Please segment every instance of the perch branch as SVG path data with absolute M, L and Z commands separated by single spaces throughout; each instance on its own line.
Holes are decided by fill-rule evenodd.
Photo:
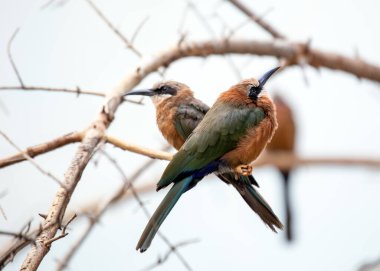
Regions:
M 150 157 L 151 158 L 163 160 L 171 160 L 172 158 L 172 154 L 163 151 L 159 151 L 150 149 L 136 145 L 132 144 L 126 142 L 111 136 L 107 135 L 105 135 L 105 141 L 121 149 L 139 154 Z

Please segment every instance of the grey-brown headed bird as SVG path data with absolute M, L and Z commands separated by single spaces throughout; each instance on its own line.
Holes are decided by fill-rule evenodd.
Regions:
M 267 150 L 271 152 L 281 152 L 285 151 L 290 152 L 294 152 L 295 141 L 296 137 L 296 128 L 294 120 L 292 111 L 289 105 L 279 96 L 275 96 L 273 100 L 277 109 L 277 114 L 278 128 L 275 133 L 271 141 L 267 146 Z M 291 208 L 290 185 L 290 170 L 281 169 L 283 170 L 280 170 L 284 184 L 284 197 L 286 221 L 286 237 L 288 241 L 293 241 L 293 223 L 292 219 L 293 217 Z
M 235 187 L 247 203 L 274 232 L 276 227 L 282 229 L 282 224 L 270 207 L 253 186 L 256 182 L 251 175 L 246 176 L 241 174 L 249 163 L 258 156 L 272 136 L 277 125 L 273 103 L 265 92 L 261 92 L 267 80 L 278 69 L 276 68 L 265 74 L 260 80 L 252 79 L 245 80 L 232 87 L 221 95 L 211 109 L 202 102 L 194 98 L 193 93 L 188 86 L 178 82 L 170 81 L 157 84 L 151 89 L 134 91 L 127 94 L 151 96 L 156 107 L 157 123 L 160 130 L 169 143 L 179 150 L 167 167 L 157 186 L 157 191 L 173 182 L 174 184 L 157 209 L 148 223 L 137 245 L 137 249 L 143 252 L 148 248 L 158 229 L 182 194 L 192 188 L 205 176 L 215 171 L 219 178 Z

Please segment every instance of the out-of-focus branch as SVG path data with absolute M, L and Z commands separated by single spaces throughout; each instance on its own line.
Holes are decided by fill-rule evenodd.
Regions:
M 287 38 L 277 30 L 263 19 L 262 17 L 257 15 L 240 1 L 241 0 L 227 0 L 245 14 L 270 34 L 271 34 L 273 38 L 283 39 Z
M 249 40 L 231 40 L 226 41 L 224 40 L 217 41 L 211 40 L 196 42 L 183 42 L 167 49 L 155 57 L 143 63 L 134 70 L 125 76 L 121 82 L 111 91 L 107 94 L 103 105 L 93 122 L 89 125 L 69 167 L 65 174 L 65 183 L 66 189 L 59 189 L 49 211 L 46 219 L 44 223 L 42 231 L 26 257 L 22 266 L 22 270 L 36 270 L 46 254 L 50 249 L 43 245 L 45 241 L 53 238 L 57 231 L 72 194 L 82 175 L 83 171 L 96 150 L 99 143 L 103 140 L 106 130 L 112 122 L 115 113 L 122 101 L 122 95 L 129 91 L 139 83 L 149 74 L 156 71 L 161 67 L 168 66 L 175 61 L 182 58 L 193 56 L 223 55 L 232 53 L 241 54 L 268 55 L 279 57 L 291 58 L 297 57 L 305 45 L 303 44 L 296 44 L 277 40 L 269 42 L 264 42 Z M 333 69 L 339 69 L 369 79 L 380 82 L 380 68 L 365 62 L 331 53 L 323 53 L 320 51 L 309 49 L 305 57 L 310 65 L 327 67 Z M 330 55 L 334 60 L 326 59 L 325 55 Z
M 110 21 L 101 11 L 91 0 L 86 0 L 87 2 L 91 7 L 97 14 L 106 24 L 126 45 L 127 47 L 139 57 L 142 57 L 142 55 L 124 35 L 113 25 Z M 141 29 L 141 26 L 139 26 L 138 29 Z M 135 38 L 136 34 L 136 32 L 134 35 Z
M 20 231 L 17 235 L 19 236 L 11 235 L 17 237 L 12 241 L 11 245 L 5 246 L 3 246 L 1 251 L 0 252 L 0 269 L 3 269 L 8 263 L 12 262 L 15 255 L 24 248 L 28 245 L 36 241 L 36 236 L 39 234 L 42 229 L 39 227 L 33 230 L 30 230 L 30 222 L 28 222 Z
M 58 177 L 57 177 L 51 173 L 42 168 L 35 160 L 26 153 L 21 150 L 5 133 L 0 130 L 0 134 L 4 139 L 21 153 L 23 157 L 27 160 L 38 170 L 43 174 L 49 177 L 56 182 L 64 189 L 65 187 L 65 185 L 60 181 Z
M 173 246 L 165 253 L 163 257 L 158 257 L 157 261 L 150 265 L 144 269 L 142 269 L 146 271 L 151 270 L 162 264 L 169 259 L 169 256 L 180 247 L 195 243 L 200 241 L 197 239 L 191 239 L 193 240 L 189 240 L 181 242 L 180 242 Z
M 8 43 L 7 49 L 8 57 L 11 63 L 13 69 L 17 77 L 20 84 L 20 85 L 24 87 L 24 84 L 20 74 L 14 61 L 12 55 L 11 51 L 12 43 L 14 39 L 19 31 L 19 29 L 18 27 L 12 35 Z
M 0 159 L 0 168 L 4 167 L 23 161 L 27 160 L 25 154 L 32 158 L 41 154 L 43 154 L 61 147 L 71 143 L 80 142 L 82 138 L 83 134 L 82 132 L 73 132 L 68 134 L 67 134 L 44 143 L 29 147 L 26 149 L 14 155 Z
M 293 168 L 305 166 L 314 165 L 355 166 L 363 166 L 367 167 L 380 168 L 380 160 L 376 159 L 372 159 L 343 157 L 322 157 L 318 158 L 312 157 L 306 158 L 300 157 L 295 154 L 291 152 L 279 152 L 266 152 L 261 155 L 253 164 L 254 167 L 264 166 L 268 165 L 272 165 L 282 170 L 288 170 Z

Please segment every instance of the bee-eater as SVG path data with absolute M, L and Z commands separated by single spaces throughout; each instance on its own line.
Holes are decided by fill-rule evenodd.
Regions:
M 213 107 L 209 111 L 207 106 L 193 97 L 192 91 L 186 85 L 172 81 L 159 84 L 152 89 L 148 90 L 130 92 L 126 95 L 141 95 L 152 96 L 157 112 L 157 122 L 160 129 L 168 141 L 179 150 L 167 167 L 157 186 L 157 191 L 173 182 L 174 184 L 157 209 L 148 223 L 136 248 L 142 252 L 148 248 L 158 229 L 182 194 L 192 188 L 205 176 L 213 172 L 226 182 L 231 184 L 237 189 L 248 204 L 273 231 L 276 227 L 281 229 L 282 225 L 270 207 L 252 185 L 252 177 L 241 175 L 241 168 L 256 159 L 272 136 L 277 126 L 274 106 L 268 95 L 262 90 L 267 80 L 279 68 L 275 68 L 266 73 L 260 80 L 250 79 L 241 82 L 220 95 Z M 236 179 L 236 169 L 240 173 Z
M 295 140 L 296 136 L 296 128 L 294 120 L 292 111 L 289 105 L 279 96 L 275 96 L 273 100 L 275 104 L 277 112 L 278 129 L 276 131 L 271 141 L 267 146 L 267 150 L 271 152 L 285 151 L 292 152 L 294 151 Z M 293 237 L 292 217 L 290 194 L 290 170 L 280 170 L 284 184 L 284 197 L 286 221 L 286 237 L 288 241 L 292 241 Z

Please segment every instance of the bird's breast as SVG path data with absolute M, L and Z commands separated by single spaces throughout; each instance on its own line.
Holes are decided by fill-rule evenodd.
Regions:
M 164 101 L 156 105 L 156 119 L 158 127 L 162 134 L 169 143 L 178 150 L 183 144 L 185 140 L 180 136 L 175 127 L 175 122 L 176 112 L 179 108 L 173 103 L 168 101 L 166 102 Z
M 277 122 L 274 108 L 267 112 L 266 117 L 257 125 L 247 129 L 246 133 L 240 140 L 237 145 L 237 147 L 223 156 L 222 159 L 227 162 L 227 164 L 233 168 L 239 165 L 244 164 L 248 164 L 255 160 L 265 148 L 267 144 L 271 139 L 277 127 Z

